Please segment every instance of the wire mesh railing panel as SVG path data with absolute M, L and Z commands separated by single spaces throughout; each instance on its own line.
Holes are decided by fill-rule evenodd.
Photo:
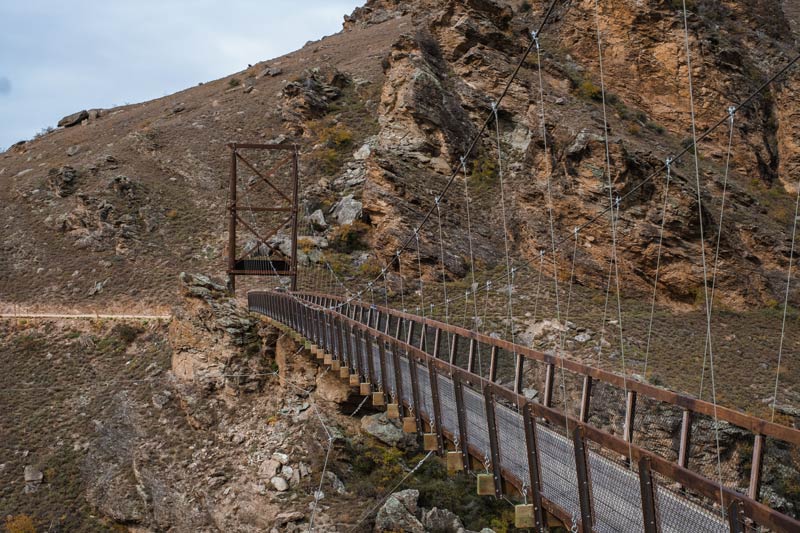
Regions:
M 413 394 L 409 362 L 405 355 L 401 354 L 400 363 L 402 386 L 402 400 L 406 401 L 411 406 L 415 408 L 413 398 Z
M 589 453 L 589 462 L 595 517 L 595 530 L 605 532 L 643 532 L 643 520 L 640 485 L 637 473 L 611 460 L 596 453 Z
M 551 426 L 539 425 L 537 432 L 537 441 L 539 452 L 542 492 L 545 497 L 563 509 L 570 515 L 579 515 L 580 510 L 578 497 L 574 450 L 573 442 L 565 435 L 564 429 Z
M 383 372 L 381 364 L 381 359 L 380 355 L 379 344 L 381 341 L 377 339 L 373 339 L 369 344 L 371 348 L 371 352 L 372 364 L 374 369 L 376 385 L 379 385 L 383 383 Z
M 488 428 L 485 407 L 485 400 L 481 393 L 473 390 L 467 386 L 464 386 L 463 393 L 467 424 L 467 441 L 469 445 L 474 446 L 486 456 L 490 456 L 490 448 Z
M 455 436 L 459 433 L 457 413 L 457 407 L 455 397 L 454 385 L 451 379 L 442 375 L 437 375 L 440 400 L 440 408 L 442 419 L 440 422 L 441 427 Z
M 708 502 L 702 502 L 706 505 L 697 504 L 687 499 L 686 495 L 681 494 L 664 485 L 661 481 L 657 481 L 656 498 L 656 504 L 661 527 L 660 531 L 664 533 L 681 533 L 689 531 L 716 533 L 727 533 L 729 528 L 718 507 L 714 509 Z
M 530 478 L 527 459 L 527 449 L 522 415 L 516 411 L 502 404 L 495 402 L 495 414 L 501 466 L 509 470 L 522 481 L 527 483 Z
M 434 414 L 432 394 L 430 383 L 430 375 L 428 370 L 421 364 L 417 362 L 416 369 L 419 389 L 420 403 L 419 407 L 431 421 L 434 419 Z
M 398 389 L 398 385 L 395 378 L 395 370 L 393 353 L 390 347 L 387 346 L 385 352 L 385 361 L 387 376 L 388 391 L 391 395 L 395 396 Z

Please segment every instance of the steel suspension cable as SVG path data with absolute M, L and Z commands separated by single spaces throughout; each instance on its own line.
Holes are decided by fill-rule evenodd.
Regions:
M 617 244 L 617 225 L 619 218 L 619 199 L 617 199 L 616 217 L 614 207 L 613 181 L 611 170 L 609 140 L 609 130 L 607 118 L 606 95 L 604 79 L 604 71 L 602 47 L 602 40 L 600 28 L 599 0 L 595 0 L 595 20 L 601 88 L 601 97 L 603 120 L 603 134 L 605 154 L 605 171 L 608 183 L 610 218 L 612 241 L 612 251 L 611 260 L 613 264 L 614 272 L 617 307 L 617 314 L 619 341 L 619 351 L 622 368 L 623 388 L 626 398 L 628 397 L 627 374 L 621 296 L 618 249 Z M 624 434 L 628 443 L 629 459 L 629 466 L 633 469 L 633 461 L 632 442 L 633 428 L 625 428 Z M 630 434 L 631 438 L 627 438 Z
M 724 214 L 726 205 L 726 198 L 734 129 L 735 109 L 729 106 L 728 111 L 730 115 L 728 143 L 727 148 L 725 163 L 720 213 L 720 219 L 718 225 L 712 274 L 710 297 L 710 313 L 713 312 L 715 292 L 716 292 L 716 281 L 718 269 L 721 236 L 724 218 Z M 703 360 L 700 384 L 699 398 L 702 399 L 708 351 L 710 347 L 710 339 L 706 339 L 704 347 Z
M 649 322 L 646 343 L 644 363 L 643 375 L 647 380 L 647 374 L 651 344 L 655 308 L 659 276 L 666 217 L 666 212 L 668 204 L 671 175 L 671 158 L 667 158 L 666 162 L 667 170 L 665 183 L 663 207 L 662 208 L 661 221 L 657 251 L 657 258 L 654 279 Z
M 795 242 L 797 226 L 800 204 L 800 181 L 798 181 L 794 221 L 793 220 L 792 236 L 786 286 L 782 319 L 781 331 L 776 371 L 776 376 L 771 409 L 771 421 L 774 422 L 777 403 L 777 399 L 783 352 L 788 304 L 792 273 L 793 258 L 795 247 Z
M 692 133 L 694 152 L 695 181 L 698 210 L 702 266 L 703 270 L 704 291 L 706 314 L 706 330 L 710 367 L 712 402 L 714 414 L 714 428 L 716 447 L 718 478 L 720 493 L 720 510 L 724 521 L 725 511 L 722 477 L 719 426 L 717 413 L 716 388 L 713 346 L 711 328 L 711 307 L 709 299 L 705 246 L 701 188 L 699 172 L 699 156 L 697 148 L 697 139 L 694 98 L 691 54 L 689 40 L 688 17 L 686 0 L 682 0 L 683 8 L 684 34 L 684 41 L 687 64 L 687 70 Z

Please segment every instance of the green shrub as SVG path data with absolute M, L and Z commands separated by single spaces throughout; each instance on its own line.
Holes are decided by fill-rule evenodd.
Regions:
M 492 187 L 496 184 L 498 178 L 498 174 L 496 161 L 493 157 L 484 155 L 479 157 L 474 161 L 469 180 L 470 187 L 478 192 L 483 191 Z
M 579 87 L 579 92 L 582 97 L 594 100 L 602 100 L 602 89 L 598 86 L 592 82 L 588 80 L 584 80 Z
M 237 87 L 241 85 L 241 80 L 238 80 L 240 79 L 233 77 L 235 78 L 231 78 L 228 83 L 229 87 L 234 88 L 232 87 Z
M 10 516 L 6 518 L 5 524 L 5 528 L 8 533 L 36 533 L 36 528 L 33 520 L 29 515 L 21 514 L 20 515 Z

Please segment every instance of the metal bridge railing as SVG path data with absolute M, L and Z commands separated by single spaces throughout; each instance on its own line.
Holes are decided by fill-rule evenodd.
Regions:
M 492 474 L 496 496 L 526 488 L 534 503 L 537 530 L 544 530 L 541 509 L 545 509 L 569 525 L 577 524 L 583 532 L 743 531 L 757 524 L 775 531 L 800 531 L 800 522 L 767 507 L 753 498 L 716 482 L 632 442 L 637 393 L 644 393 L 648 398 L 677 405 L 691 413 L 705 409 L 702 401 L 688 402 L 682 397 L 641 383 L 625 401 L 624 426 L 621 438 L 590 424 L 589 395 L 583 394 L 578 416 L 554 408 L 552 392 L 556 382 L 555 364 L 566 368 L 568 362 L 455 327 L 387 309 L 354 302 L 346 303 L 332 296 L 306 293 L 251 292 L 247 295 L 250 309 L 294 330 L 324 351 L 329 359 L 360 383 L 362 394 L 380 390 L 395 400 L 420 432 L 435 433 L 440 453 L 448 447 L 461 451 L 464 469 Z M 532 400 L 483 376 L 496 368 L 500 349 L 547 365 L 542 403 Z M 613 386 L 621 377 L 570 362 L 570 371 L 581 376 Z M 736 412 L 734 418 L 775 437 L 786 432 Z M 477 349 L 489 350 L 490 365 L 476 370 Z M 517 364 L 517 374 L 521 374 L 524 365 Z

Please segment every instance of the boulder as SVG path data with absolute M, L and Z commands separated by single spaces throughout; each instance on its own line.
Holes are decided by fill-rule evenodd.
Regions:
M 276 476 L 270 479 L 270 481 L 274 489 L 280 492 L 286 492 L 289 488 L 288 482 L 282 477 Z
M 353 195 L 347 195 L 340 200 L 334 207 L 332 211 L 333 218 L 341 225 L 352 224 L 353 222 L 361 217 L 363 204 L 359 201 L 354 199 Z
M 413 447 L 416 441 L 413 435 L 404 433 L 400 427 L 392 420 L 387 417 L 385 412 L 377 414 L 363 417 L 361 421 L 361 428 L 363 432 L 370 435 L 385 444 L 403 449 Z
M 435 507 L 431 509 L 423 512 L 421 518 L 421 522 L 427 531 L 434 531 L 438 533 L 458 533 L 464 530 L 464 526 L 460 518 L 454 513 L 446 509 L 440 509 Z
M 71 127 L 80 124 L 84 120 L 89 118 L 89 114 L 87 110 L 83 110 L 64 117 L 56 124 L 60 127 Z
M 327 229 L 328 225 L 325 219 L 322 211 L 318 209 L 312 213 L 309 217 L 309 221 L 314 228 L 314 229 L 321 230 Z
M 379 511 L 376 517 L 374 529 L 374 533 L 391 532 L 416 533 L 425 533 L 426 529 L 414 514 L 417 509 L 417 500 L 420 493 L 416 490 L 408 489 L 391 495 Z

